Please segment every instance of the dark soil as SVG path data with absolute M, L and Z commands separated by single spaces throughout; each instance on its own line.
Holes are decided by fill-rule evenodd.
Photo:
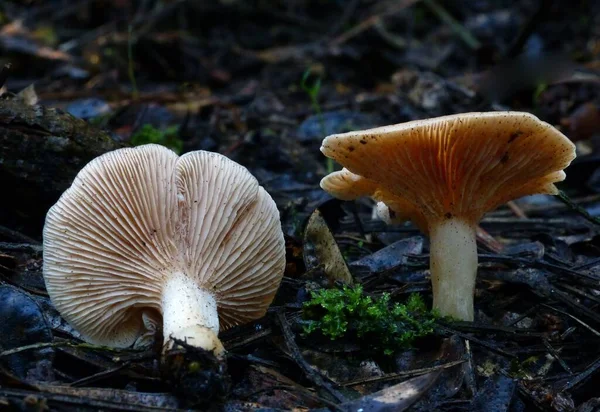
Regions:
M 0 7 L 0 142 L 0 409 L 20 411 L 135 411 L 184 409 L 242 411 L 258 410 L 427 411 L 595 411 L 600 409 L 600 82 L 600 3 L 596 1 L 528 0 L 523 1 L 409 0 L 298 0 L 290 1 L 224 0 L 209 2 L 189 0 L 4 0 Z M 228 354 L 227 363 L 185 379 L 185 387 L 174 384 L 160 367 L 160 350 L 116 350 L 86 345 L 51 305 L 42 277 L 42 231 L 46 212 L 89 160 L 108 151 L 135 143 L 147 124 L 162 132 L 159 142 L 186 151 L 205 150 L 220 152 L 248 168 L 278 203 L 286 239 L 287 263 L 284 279 L 266 318 L 220 333 Z M 353 277 L 372 297 L 388 292 L 394 301 L 404 302 L 410 293 L 419 293 L 431 304 L 427 240 L 414 225 L 388 226 L 372 217 L 373 201 L 342 202 L 331 198 L 318 186 L 329 165 L 318 149 L 323 138 L 330 134 L 456 113 L 491 110 L 525 110 L 552 124 L 577 144 L 578 157 L 567 170 L 563 197 L 539 196 L 520 199 L 486 215 L 481 224 L 475 322 L 438 322 L 434 334 L 391 356 L 376 354 L 354 340 L 304 336 L 300 309 L 315 287 L 338 287 L 325 272 L 323 258 L 304 231 L 310 216 L 318 210 L 326 222 L 319 230 L 332 233 Z M 195 362 L 213 365 L 198 353 Z M 204 398 L 185 395 L 190 392 L 211 394 Z

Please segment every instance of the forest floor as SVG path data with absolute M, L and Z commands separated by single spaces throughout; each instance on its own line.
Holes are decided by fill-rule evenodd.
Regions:
M 185 409 L 243 411 L 258 410 L 413 411 L 600 411 L 600 151 L 600 3 L 596 1 L 526 0 L 522 1 L 410 0 L 285 1 L 233 0 L 214 1 L 167 0 L 10 0 L 0 3 L 0 234 L 0 408 L 19 411 L 135 411 Z M 286 239 L 287 269 L 275 300 L 264 318 L 220 333 L 228 355 L 226 372 L 207 381 L 222 379 L 219 391 L 198 382 L 198 393 L 215 394 L 199 400 L 180 393 L 160 370 L 160 350 L 114 350 L 86 344 L 51 305 L 42 276 L 42 231 L 46 212 L 89 160 L 111 149 L 156 142 L 181 153 L 196 150 L 216 151 L 247 167 L 277 202 Z M 427 237 L 411 224 L 388 226 L 374 217 L 371 199 L 343 202 L 332 198 L 318 184 L 332 166 L 319 150 L 323 138 L 331 134 L 451 114 L 495 110 L 527 111 L 558 128 L 577 145 L 578 157 L 566 171 L 567 179 L 559 185 L 569 198 L 542 195 L 519 199 L 487 214 L 481 222 L 474 322 L 433 321 L 431 329 L 407 346 L 381 352 L 383 337 L 373 333 L 362 340 L 351 322 L 335 340 L 325 332 L 307 333 L 307 304 L 319 287 L 343 290 L 326 260 L 342 256 L 355 284 L 362 285 L 362 296 L 405 304 L 413 293 L 431 307 Z M 69 150 L 56 150 L 56 136 L 66 139 Z

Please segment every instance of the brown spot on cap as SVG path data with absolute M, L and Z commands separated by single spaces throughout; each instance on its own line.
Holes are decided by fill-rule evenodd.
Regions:
M 523 132 L 520 130 L 518 130 L 514 132 L 510 134 L 510 135 L 508 143 L 511 143 L 516 139 L 522 135 L 523 135 Z
M 369 182 L 371 197 L 386 204 L 399 215 L 413 220 L 425 231 L 429 221 L 443 219 L 446 213 L 476 222 L 488 211 L 509 200 L 536 193 L 557 194 L 555 183 L 565 178 L 564 170 L 575 157 L 575 148 L 572 142 L 556 129 L 531 114 L 522 112 L 484 112 L 459 114 L 328 136 L 324 140 L 321 151 L 344 166 L 347 172 L 356 177 L 346 182 L 361 181 L 361 190 L 343 189 L 338 185 L 333 192 L 329 190 L 329 175 L 322 180 L 322 187 L 333 194 L 343 192 L 346 199 L 353 194 L 364 193 L 364 180 Z M 368 138 L 373 139 L 359 151 L 348 150 Z M 500 136 L 509 136 L 509 142 Z

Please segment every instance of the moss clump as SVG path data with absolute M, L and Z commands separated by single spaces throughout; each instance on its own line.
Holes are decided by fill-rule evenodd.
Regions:
M 178 136 L 178 127 L 176 126 L 169 127 L 164 130 L 160 130 L 149 124 L 146 124 L 137 131 L 131 136 L 131 144 L 135 146 L 153 143 L 162 145 L 169 148 L 178 154 L 180 154 L 183 148 L 183 142 Z
M 361 285 L 352 288 L 345 286 L 341 289 L 322 289 L 311 292 L 312 298 L 303 305 L 303 317 L 306 322 L 304 329 L 306 335 L 318 332 L 332 340 L 344 337 L 352 340 L 356 339 L 360 345 L 376 352 L 381 352 L 387 355 L 393 354 L 396 350 L 410 347 L 415 340 L 432 333 L 434 329 L 434 322 L 438 317 L 437 313 L 428 311 L 424 302 L 419 294 L 412 294 L 404 304 L 390 302 L 390 294 L 384 293 L 380 298 L 373 298 L 364 294 Z

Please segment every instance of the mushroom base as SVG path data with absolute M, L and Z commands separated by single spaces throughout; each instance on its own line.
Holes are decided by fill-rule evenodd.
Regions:
M 185 342 L 189 345 L 201 348 L 210 351 L 219 356 L 224 353 L 224 349 L 218 338 L 219 324 L 216 299 L 211 293 L 198 287 L 195 282 L 183 273 L 174 273 L 164 287 L 162 303 L 163 319 L 163 330 L 165 349 L 169 348 L 171 339 L 177 339 Z
M 476 241 L 476 229 L 475 225 L 456 218 L 450 218 L 430 226 L 430 265 L 433 294 L 433 308 L 439 310 L 441 315 L 450 316 L 467 321 L 472 321 L 474 317 L 473 301 L 478 261 Z

